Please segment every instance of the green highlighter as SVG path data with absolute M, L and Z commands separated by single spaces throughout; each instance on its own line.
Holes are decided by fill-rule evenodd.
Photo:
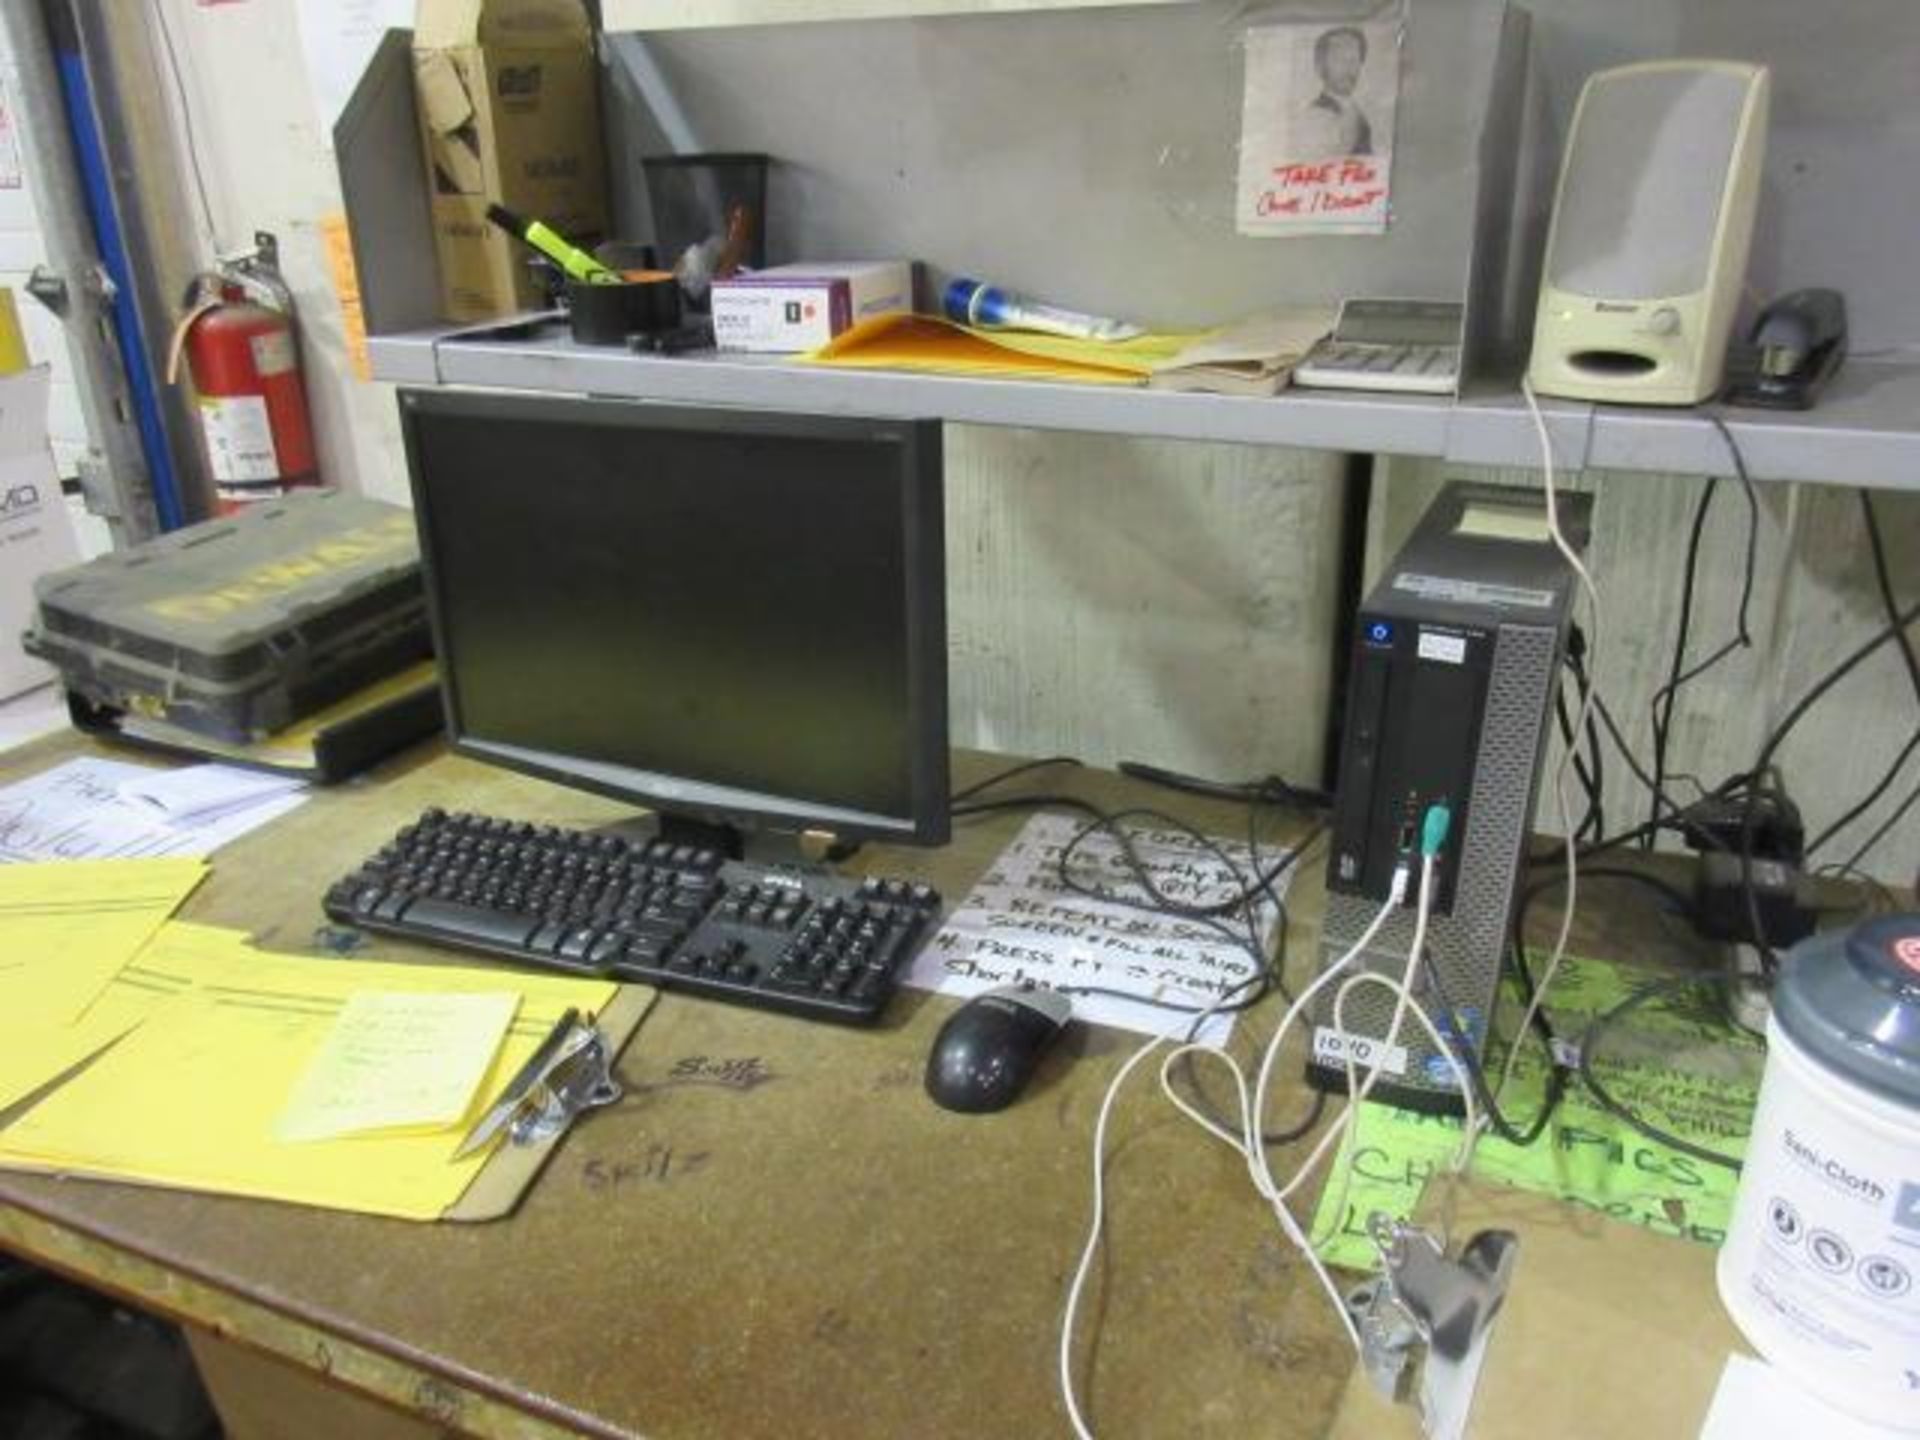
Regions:
M 569 241 L 542 221 L 526 219 L 496 203 L 488 205 L 487 216 L 490 221 L 555 262 L 568 275 L 579 282 L 597 284 L 623 284 L 624 277 Z

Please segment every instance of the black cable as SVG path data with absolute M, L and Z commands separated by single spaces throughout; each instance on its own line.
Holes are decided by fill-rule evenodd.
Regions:
M 1736 610 L 1734 636 L 1689 668 L 1684 668 L 1699 556 L 1705 523 L 1717 485 L 1717 478 L 1709 478 L 1694 516 L 1689 537 L 1683 584 L 1681 613 L 1668 682 L 1652 696 L 1654 756 L 1649 818 L 1654 827 L 1642 832 L 1648 847 L 1658 829 L 1671 735 L 1672 712 L 1680 688 L 1696 679 L 1735 651 L 1752 647 L 1749 612 L 1756 577 L 1759 512 L 1757 493 L 1736 440 L 1717 414 L 1706 417 L 1719 433 L 1732 460 L 1746 501 L 1748 514 L 1742 586 Z
M 1565 664 L 1573 676 L 1585 716 L 1585 738 L 1588 754 L 1583 760 L 1567 710 L 1564 688 L 1555 694 L 1555 713 L 1562 740 L 1587 800 L 1587 811 L 1573 834 L 1577 843 L 1591 830 L 1595 840 L 1605 835 L 1604 787 L 1604 764 L 1596 725 L 1590 704 L 1591 684 L 1584 662 L 1585 639 L 1576 625 L 1571 629 Z
M 1091 899 L 1141 909 L 1202 924 L 1232 937 L 1223 919 L 1238 912 L 1248 929 L 1244 947 L 1259 967 L 1268 963 L 1262 949 L 1255 903 L 1263 894 L 1273 902 L 1284 925 L 1288 912 L 1271 885 L 1280 874 L 1297 863 L 1325 826 L 1317 825 L 1266 874 L 1257 873 L 1252 883 L 1243 882 L 1233 900 L 1197 905 L 1171 898 L 1159 889 L 1120 822 L 1137 817 L 1176 828 L 1238 881 L 1240 870 L 1217 842 L 1182 820 L 1145 806 L 1098 814 L 1062 847 L 1056 867 L 1062 887 Z M 1103 832 L 1115 841 L 1134 881 L 1150 898 L 1145 901 L 1114 893 L 1099 885 L 1082 883 L 1072 872 L 1073 856 L 1088 837 Z M 1284 977 L 1276 977 L 1275 986 L 1291 1000 Z
M 1574 828 L 1573 839 L 1577 842 L 1585 840 L 1590 830 L 1595 831 L 1595 839 L 1604 831 L 1598 788 L 1590 768 L 1581 755 L 1575 742 L 1573 726 L 1567 708 L 1564 690 L 1559 690 L 1555 697 L 1555 720 L 1563 745 L 1570 755 L 1570 761 L 1586 801 L 1586 808 L 1579 822 Z
M 1700 801 L 1683 805 L 1654 780 L 1628 746 L 1603 698 L 1597 694 L 1594 698 L 1593 712 L 1637 779 L 1668 808 L 1670 814 L 1658 821 L 1650 821 L 1580 848 L 1578 854 L 1581 861 L 1653 834 L 1662 829 L 1673 829 L 1695 836 L 1710 847 L 1728 851 L 1732 849 L 1707 832 L 1691 830 L 1684 822 L 1693 811 L 1751 789 L 1753 782 L 1751 774 L 1736 774 L 1705 795 Z
M 1025 762 L 995 773 L 953 794 L 950 798 L 950 804 L 957 805 L 984 791 L 1024 774 L 1044 768 L 1059 766 L 1080 767 L 1083 762 L 1075 757 L 1064 754 Z
M 1272 966 L 1272 984 L 1290 1005 L 1295 997 L 1283 979 L 1288 956 L 1290 912 L 1268 881 L 1266 894 L 1278 914 L 1275 957 Z M 1190 1092 L 1189 1101 L 1199 1113 L 1222 1128 L 1233 1129 L 1223 1110 L 1205 1088 L 1191 1054 L 1183 1056 L 1179 1074 Z M 1306 1115 L 1301 1120 L 1279 1131 L 1261 1130 L 1262 1145 L 1270 1147 L 1294 1143 L 1312 1131 L 1323 1117 L 1327 1092 L 1315 1090 Z M 1249 804 L 1249 859 L 1257 874 L 1260 870 L 1257 833 L 1258 804 Z M 1292 864 L 1300 864 L 1326 827 L 1318 824 L 1292 848 Z M 1189 1044 L 1196 1038 L 1203 1022 L 1198 1014 L 1186 1037 Z
M 1722 977 L 1687 974 L 1667 977 L 1647 984 L 1614 1007 L 1594 1017 L 1581 1039 L 1578 1067 L 1581 1080 L 1598 1106 L 1649 1140 L 1701 1161 L 1738 1172 L 1743 1168 L 1741 1162 L 1659 1128 L 1626 1107 L 1603 1086 L 1595 1073 L 1594 1062 L 1605 1032 L 1636 1009 L 1669 992 Z
M 1290 931 L 1290 912 L 1273 886 L 1280 876 L 1300 863 L 1327 827 L 1319 821 L 1271 866 L 1260 866 L 1257 836 L 1257 798 L 1249 803 L 1250 859 L 1255 875 L 1226 906 L 1192 906 L 1164 894 L 1156 884 L 1121 822 L 1139 816 L 1179 830 L 1217 860 L 1227 872 L 1239 877 L 1239 868 L 1215 841 L 1181 819 L 1143 806 L 1110 813 L 1078 797 L 1049 794 L 956 804 L 951 812 L 957 817 L 1021 808 L 1066 808 L 1091 817 L 1063 848 L 1056 864 L 1062 885 L 1087 897 L 1200 923 L 1245 949 L 1254 962 L 1254 971 L 1224 992 L 1221 1001 L 1202 1006 L 1154 998 L 1101 986 L 1060 986 L 1060 993 L 1115 998 L 1169 1012 L 1194 1015 L 1187 1041 L 1195 1039 L 1206 1017 L 1242 1012 L 1263 1000 L 1270 989 L 1277 989 L 1291 1004 L 1293 997 L 1284 978 Z M 1090 835 L 1104 831 L 1114 841 L 1134 881 L 1149 898 L 1143 901 L 1079 882 L 1070 872 L 1071 856 Z M 1282 1130 L 1261 1132 L 1264 1145 L 1290 1144 L 1312 1131 L 1322 1116 L 1326 1097 L 1317 1092 L 1304 1119 Z M 1261 952 L 1254 901 L 1263 897 L 1276 908 L 1276 954 L 1271 960 Z M 1218 1124 L 1227 1124 L 1189 1061 L 1183 1073 L 1196 1109 Z M 1220 917 L 1240 909 L 1249 929 L 1245 942 L 1231 932 Z
M 1831 877 L 1856 883 L 1871 892 L 1866 902 L 1856 907 L 1845 907 L 1845 913 L 1857 913 L 1861 911 L 1888 913 L 1901 909 L 1901 901 L 1886 884 L 1870 874 L 1852 867 L 1843 862 L 1831 862 L 1817 867 L 1813 873 L 1817 877 Z M 1838 908 L 1823 913 L 1842 913 Z
M 1585 712 L 1585 734 L 1594 786 L 1593 813 L 1595 840 L 1605 835 L 1605 774 L 1604 759 L 1595 716 L 1588 701 L 1594 690 L 1583 658 L 1584 636 L 1582 646 L 1572 652 L 1571 661 Z
M 1707 477 L 1692 519 L 1684 562 L 1681 595 L 1668 683 L 1654 693 L 1650 704 L 1653 753 L 1652 770 L 1656 783 L 1664 781 L 1672 710 L 1680 684 L 1690 632 L 1699 557 L 1705 525 L 1719 482 L 1717 477 Z M 1660 818 L 1661 801 L 1657 787 L 1649 797 L 1648 820 L 1657 824 Z M 1649 831 L 1644 842 L 1647 849 L 1652 845 L 1655 832 Z
M 1886 835 L 1920 800 L 1920 787 L 1916 787 L 1856 850 L 1842 864 L 1843 871 L 1851 871 L 1857 868 L 1862 860 L 1884 839 Z
M 1916 728 L 1900 751 L 1895 756 L 1880 779 L 1863 798 L 1830 823 L 1805 845 L 1805 853 L 1810 856 L 1876 804 L 1892 786 L 1908 760 L 1920 745 L 1920 728 Z
M 201 210 L 206 225 L 209 246 L 217 244 L 217 230 L 201 165 L 193 115 L 170 27 L 166 18 L 164 2 L 155 5 L 155 14 L 180 107 L 184 132 L 185 146 Z
M 1526 956 L 1525 935 L 1528 915 L 1534 902 L 1545 892 L 1565 883 L 1565 873 L 1547 875 L 1524 886 L 1516 906 L 1509 948 L 1511 965 L 1522 1004 L 1533 1012 L 1533 1026 L 1546 1053 L 1549 1066 L 1548 1090 L 1543 1094 L 1541 1109 L 1523 1129 L 1516 1129 L 1499 1111 L 1483 1075 L 1468 1074 L 1476 1089 L 1476 1098 L 1487 1113 L 1496 1134 L 1513 1144 L 1528 1145 L 1539 1137 L 1563 1097 L 1571 1071 L 1559 1061 L 1554 1032 L 1545 1005 L 1532 1005 L 1536 988 Z M 1582 878 L 1629 880 L 1655 890 L 1685 914 L 1691 914 L 1692 899 L 1668 881 L 1644 871 L 1623 867 L 1595 866 L 1581 869 Z M 1515 1037 L 1514 1044 L 1524 1043 L 1524 1037 Z M 1442 1002 L 1453 1008 L 1442 992 Z
M 1668 880 L 1649 872 L 1622 866 L 1582 866 L 1578 872 L 1580 879 L 1599 878 L 1632 881 L 1655 891 L 1671 902 L 1683 918 L 1692 916 L 1693 898 Z M 1523 930 L 1526 916 L 1532 902 L 1540 895 L 1565 883 L 1565 873 L 1553 873 L 1532 882 L 1523 889 L 1516 915 L 1516 927 Z
M 1867 532 L 1877 587 L 1887 617 L 1891 622 L 1898 615 L 1898 604 L 1892 585 L 1884 540 L 1870 492 L 1863 487 L 1857 492 Z M 1916 701 L 1920 703 L 1920 660 L 1909 637 L 1902 631 L 1898 638 L 1899 647 L 1914 691 Z
M 1813 706 L 1883 645 L 1898 636 L 1904 641 L 1904 632 L 1920 615 L 1920 601 L 1892 616 L 1889 624 L 1857 646 L 1800 697 L 1766 740 L 1750 773 L 1758 776 L 1768 771 L 1779 748 Z M 1761 921 L 1752 880 L 1753 843 L 1758 820 L 1758 789 L 1749 788 L 1743 809 L 1740 853 L 1742 886 L 1745 893 L 1752 936 L 1769 971 L 1777 960 Z M 1885 833 L 1885 826 L 1874 838 Z
M 1149 783 L 1191 794 L 1240 802 L 1253 801 L 1306 809 L 1331 808 L 1332 796 L 1324 790 L 1294 785 L 1278 775 L 1270 775 L 1247 781 L 1220 781 L 1184 774 L 1138 761 L 1120 761 L 1116 767 L 1121 774 Z
M 1830 823 L 1806 845 L 1806 852 L 1811 855 L 1876 804 L 1891 787 L 1908 760 L 1920 745 L 1920 727 L 1916 729 L 1877 782 L 1863 798 Z M 1879 598 L 1889 622 L 1897 620 L 1898 602 L 1893 589 L 1884 539 L 1871 495 L 1866 489 L 1857 492 L 1867 534 Z M 1920 660 L 1909 637 L 1902 630 L 1898 636 L 1899 647 L 1916 699 L 1920 703 Z
M 1222 922 L 1263 892 L 1275 899 L 1272 884 L 1301 858 L 1323 827 L 1316 826 L 1301 842 L 1227 900 L 1197 907 L 1162 892 L 1119 821 L 1139 814 L 1182 832 L 1221 863 L 1228 873 L 1238 876 L 1238 868 L 1216 842 L 1184 821 L 1143 806 L 1112 813 L 1076 796 L 1045 794 L 972 802 L 952 808 L 955 818 L 1019 808 L 1065 808 L 1091 818 L 1063 849 L 1057 863 L 1062 886 L 1084 896 L 1202 924 L 1247 951 L 1262 977 L 1271 968 L 1257 941 L 1257 928 L 1250 920 L 1248 937 L 1244 941 Z M 1132 879 L 1148 898 L 1140 900 L 1081 883 L 1070 871 L 1071 855 L 1090 835 L 1104 829 L 1111 835 Z M 1180 1014 L 1201 1009 L 1120 992 L 1128 1000 Z M 1222 1007 L 1223 1012 L 1247 1008 L 1265 995 L 1265 985 L 1258 994 L 1237 1005 Z M 1078 987 L 1081 993 L 1103 993 L 1095 987 Z M 1282 903 L 1278 909 L 1284 924 L 1287 910 Z M 1284 978 L 1276 983 L 1285 992 Z
M 1450 1056 L 1465 1072 L 1478 1104 L 1490 1127 L 1500 1139 L 1523 1148 L 1532 1145 L 1545 1130 L 1564 1096 L 1570 1073 L 1558 1060 L 1549 1030 L 1540 1038 L 1548 1058 L 1548 1078 L 1539 1108 L 1525 1126 L 1515 1126 L 1501 1111 L 1473 1045 L 1463 1043 L 1450 1047 Z M 1427 967 L 1422 973 L 1432 986 L 1446 1012 L 1451 1016 L 1459 1013 L 1443 987 L 1438 967 Z M 1519 1037 L 1514 1043 L 1520 1044 L 1525 1037 Z

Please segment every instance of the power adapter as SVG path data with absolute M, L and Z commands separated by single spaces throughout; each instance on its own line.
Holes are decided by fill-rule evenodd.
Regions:
M 1722 851 L 1706 851 L 1699 856 L 1694 891 L 1694 925 L 1703 936 L 1714 940 L 1782 947 L 1802 939 L 1815 930 L 1816 912 L 1812 883 L 1798 864 L 1780 859 L 1753 857 L 1743 879 L 1741 855 Z M 1763 933 L 1755 934 L 1753 921 L 1756 913 Z M 1752 890 L 1752 906 L 1748 902 L 1749 882 Z

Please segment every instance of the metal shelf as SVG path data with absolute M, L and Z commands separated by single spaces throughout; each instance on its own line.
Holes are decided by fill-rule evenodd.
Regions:
M 1074 384 L 810 366 L 779 357 L 706 353 L 669 358 L 577 345 L 565 336 L 502 340 L 479 330 L 446 328 L 370 340 L 375 377 L 401 383 L 601 395 L 642 401 L 729 405 L 780 411 L 870 416 L 1430 457 L 1462 463 L 1538 466 L 1541 454 L 1532 421 L 1518 393 L 1498 390 L 1459 398 L 1288 390 L 1275 397 L 1232 397 Z M 1789 412 L 1719 409 L 1754 478 L 1920 491 L 1920 363 L 1858 361 L 1841 371 L 1816 411 Z M 1605 406 L 1550 400 L 1543 402 L 1558 464 L 1566 468 L 1732 475 L 1732 456 L 1703 411 Z

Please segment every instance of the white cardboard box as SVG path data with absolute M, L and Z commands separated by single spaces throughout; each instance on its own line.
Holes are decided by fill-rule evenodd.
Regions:
M 34 612 L 34 580 L 44 573 L 77 564 L 80 557 L 49 445 L 47 427 L 51 367 L 42 364 L 0 379 L 0 700 L 42 684 L 54 676 L 52 668 L 24 653 L 19 641 Z
M 799 352 L 819 348 L 857 322 L 886 313 L 912 311 L 912 274 L 909 262 L 799 262 L 713 282 L 710 307 L 717 349 L 760 352 Z

